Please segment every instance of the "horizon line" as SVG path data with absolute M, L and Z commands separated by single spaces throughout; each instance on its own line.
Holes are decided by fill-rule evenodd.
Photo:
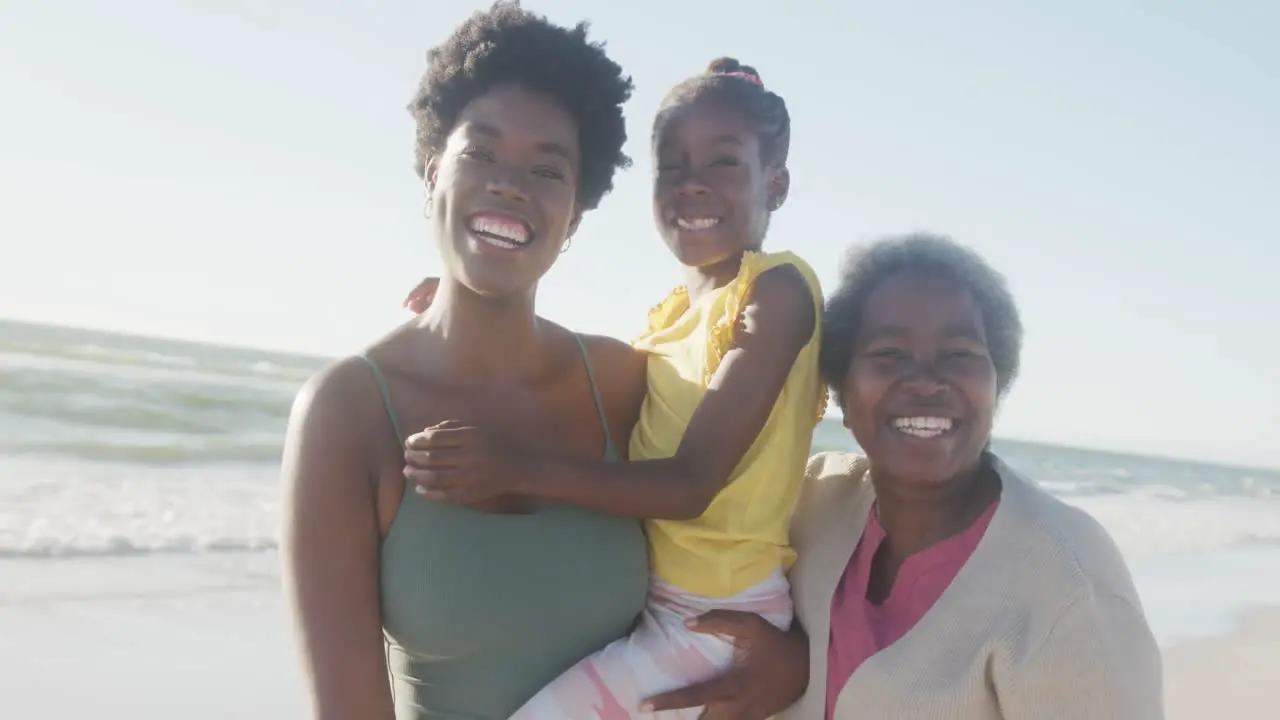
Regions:
M 4 323 L 100 334 L 146 341 L 170 342 L 232 350 L 262 352 L 328 362 L 339 359 L 341 355 L 268 347 L 194 337 L 169 336 L 83 325 L 74 325 L 61 322 L 49 322 L 9 316 L 0 316 L 0 324 Z M 1251 472 L 1280 473 L 1280 464 L 1272 466 L 1248 462 L 1221 460 L 1192 456 L 1180 456 L 1153 451 L 1129 449 L 1112 446 L 1087 446 L 1077 442 L 1008 435 L 992 436 L 993 440 L 1004 441 L 1062 449 L 1152 460 L 1194 464 Z M 833 413 L 830 404 L 822 419 L 836 421 L 840 419 L 838 414 Z

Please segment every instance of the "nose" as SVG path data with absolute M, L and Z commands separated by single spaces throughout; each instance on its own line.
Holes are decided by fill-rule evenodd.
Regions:
M 934 400 L 943 398 L 950 387 L 938 377 L 932 366 L 916 362 L 907 377 L 902 380 L 901 387 L 903 391 L 920 400 Z
M 698 181 L 692 179 L 681 184 L 678 188 L 678 194 L 682 196 L 696 197 L 707 194 L 708 190 L 706 185 Z
M 488 182 L 486 186 L 487 192 L 502 199 L 514 201 L 522 203 L 528 202 L 529 196 L 523 187 L 508 177 L 499 177 Z
M 709 192 L 709 186 L 701 179 L 697 173 L 691 170 L 685 170 L 677 180 L 675 188 L 678 195 L 685 196 L 698 196 L 703 195 Z

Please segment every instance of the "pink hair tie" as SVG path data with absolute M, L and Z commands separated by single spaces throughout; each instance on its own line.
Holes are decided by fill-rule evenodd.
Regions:
M 742 71 L 735 71 L 731 72 L 719 72 L 715 74 L 731 77 L 735 77 L 743 79 L 756 85 L 763 88 L 763 83 L 760 77 L 754 74 Z

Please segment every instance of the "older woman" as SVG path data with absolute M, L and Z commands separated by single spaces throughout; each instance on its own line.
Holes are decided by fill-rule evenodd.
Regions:
M 1001 276 L 971 252 L 943 238 L 919 235 L 890 239 L 855 252 L 824 315 L 823 373 L 839 399 L 845 424 L 867 456 L 826 452 L 810 459 L 807 487 L 792 528 L 799 558 L 792 574 L 797 613 L 810 635 L 810 681 L 806 695 L 786 714 L 797 719 L 956 718 L 1119 718 L 1141 720 L 1163 717 L 1160 655 L 1124 561 L 1106 531 L 1089 516 L 1036 488 L 990 452 L 989 440 L 998 403 L 1017 373 L 1022 333 L 1017 310 Z
M 822 368 L 844 412 L 845 424 L 866 454 L 822 453 L 809 460 L 807 487 L 793 521 L 792 539 L 799 557 L 791 572 L 797 615 L 810 635 L 810 679 L 806 695 L 782 716 L 791 720 L 1032 719 L 1060 718 L 1150 720 L 1163 717 L 1160 655 L 1123 559 L 1109 536 L 1091 517 L 1038 489 L 991 453 L 988 445 L 997 404 L 1017 374 L 1022 332 L 1017 310 L 1002 278 L 971 252 L 943 238 L 919 235 L 893 238 L 855 252 L 824 314 Z M 754 638 L 754 651 L 768 655 L 783 636 L 765 627 Z M 693 701 L 678 691 L 656 699 L 659 707 L 678 707 Z

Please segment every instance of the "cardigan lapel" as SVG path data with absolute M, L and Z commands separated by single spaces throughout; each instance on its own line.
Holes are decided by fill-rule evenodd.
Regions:
M 809 479 L 808 511 L 797 514 L 795 531 L 798 558 L 791 575 L 796 611 L 808 634 L 810 653 L 810 680 L 806 693 L 787 716 L 801 720 L 817 719 L 825 716 L 826 694 L 831 605 L 836 588 L 860 539 L 874 494 L 866 474 L 865 459 L 849 454 L 831 454 Z
M 993 458 L 993 466 L 1002 481 L 999 504 L 982 539 L 938 600 L 902 638 L 866 659 L 848 680 L 837 696 L 835 719 L 886 717 L 891 703 L 890 679 L 910 671 L 910 661 L 938 652 L 935 646 L 942 623 L 950 617 L 971 619 L 983 617 L 971 609 L 975 606 L 982 607 L 994 581 L 1007 571 L 1011 558 L 1018 558 L 1029 494 L 1037 490 L 998 458 Z

